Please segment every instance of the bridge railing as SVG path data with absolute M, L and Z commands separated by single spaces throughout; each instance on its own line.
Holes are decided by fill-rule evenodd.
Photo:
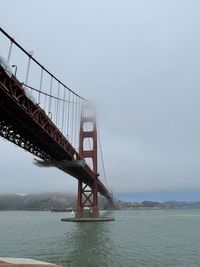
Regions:
M 11 36 L 0 27 L 0 59 L 6 63 L 14 76 L 16 77 L 18 81 L 22 83 L 27 97 L 40 106 L 77 151 L 79 147 L 79 132 L 81 112 L 81 107 L 88 100 L 86 100 L 74 92 L 55 76 L 33 57 L 33 51 L 27 51 Z

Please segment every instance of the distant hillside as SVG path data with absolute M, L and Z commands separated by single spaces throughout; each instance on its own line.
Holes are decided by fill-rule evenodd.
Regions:
M 9 210 L 22 210 L 41 211 L 55 209 L 62 209 L 71 208 L 76 209 L 76 197 L 73 195 L 68 194 L 68 195 L 64 194 L 52 193 L 46 193 L 44 194 L 31 194 L 23 196 L 17 195 L 0 195 L 0 211 Z M 200 208 L 200 201 L 196 202 L 184 202 L 170 201 L 162 203 L 153 201 L 131 202 L 127 202 L 119 200 L 115 200 L 116 209 L 124 209 L 159 208 Z M 101 209 L 108 209 L 109 205 L 108 201 L 103 197 L 99 196 L 99 205 Z
M 117 205 L 119 209 L 128 209 L 145 208 L 165 208 L 168 206 L 164 204 L 166 203 L 162 203 L 155 201 L 157 202 L 153 201 L 149 201 L 135 202 L 130 202 L 132 201 L 127 202 L 119 200 L 117 200 Z
M 186 208 L 184 209 L 189 208 L 200 208 L 200 201 L 193 201 L 189 202 L 185 201 L 168 201 L 163 204 L 167 205 L 170 208 Z
M 119 200 L 117 200 L 117 207 L 120 209 L 129 209 L 148 208 L 157 208 L 164 209 L 162 208 L 173 209 L 177 209 L 196 208 L 200 208 L 200 201 L 194 202 L 190 202 L 172 201 L 168 201 L 160 203 L 161 202 L 153 201 L 145 201 L 137 202 L 131 201 L 133 202 L 127 202 Z
M 54 193 L 46 193 L 44 194 L 31 194 L 23 196 L 17 195 L 0 195 L 0 211 L 7 210 L 28 210 L 39 211 L 55 209 L 64 209 L 72 207 L 74 210 L 76 206 L 76 197 L 73 195 L 69 195 Z M 107 207 L 107 200 L 104 198 L 100 197 L 99 199 L 100 207 L 103 209 Z
M 75 197 L 70 195 L 67 196 L 63 194 L 32 194 L 23 196 L 15 195 L 1 195 L 0 198 L 0 210 L 50 210 L 53 208 L 59 208 L 63 209 L 67 207 L 75 207 Z

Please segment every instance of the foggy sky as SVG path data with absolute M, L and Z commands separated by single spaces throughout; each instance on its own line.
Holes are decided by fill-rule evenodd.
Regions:
M 200 190 L 200 45 L 200 4 L 199 0 L 126 0 L 92 1 L 94 0 L 77 1 L 61 0 L 57 1 L 37 0 L 1 1 L 1 11 L 0 24 L 29 51 L 34 51 L 34 57 L 44 65 L 71 88 L 82 96 L 95 102 L 98 110 L 98 122 L 100 130 L 109 187 L 113 189 L 114 193 L 125 193 L 175 191 L 189 191 Z M 10 143 L 0 138 L 0 193 L 24 193 L 50 191 L 61 191 L 76 192 L 76 180 L 56 169 L 42 169 L 32 165 L 34 156 Z

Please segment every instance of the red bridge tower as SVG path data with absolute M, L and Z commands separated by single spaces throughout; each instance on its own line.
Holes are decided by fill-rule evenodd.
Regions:
M 92 165 L 91 167 L 94 173 L 95 177 L 93 184 L 89 186 L 83 183 L 81 179 L 78 180 L 78 190 L 77 201 L 76 218 L 91 217 L 95 218 L 99 217 L 98 198 L 98 177 L 99 175 L 97 171 L 97 139 L 96 118 L 94 108 L 91 104 L 87 104 L 82 107 L 80 125 L 79 153 L 82 158 L 87 159 L 92 159 Z M 91 147 L 89 150 L 85 145 L 86 138 L 90 138 L 91 142 Z M 89 131 L 87 128 L 87 124 L 90 129 Z

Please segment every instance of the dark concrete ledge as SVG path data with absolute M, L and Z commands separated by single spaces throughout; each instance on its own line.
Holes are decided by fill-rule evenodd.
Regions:
M 66 222 L 100 222 L 111 221 L 115 221 L 115 218 L 113 217 L 100 217 L 98 218 L 62 218 L 61 221 Z

